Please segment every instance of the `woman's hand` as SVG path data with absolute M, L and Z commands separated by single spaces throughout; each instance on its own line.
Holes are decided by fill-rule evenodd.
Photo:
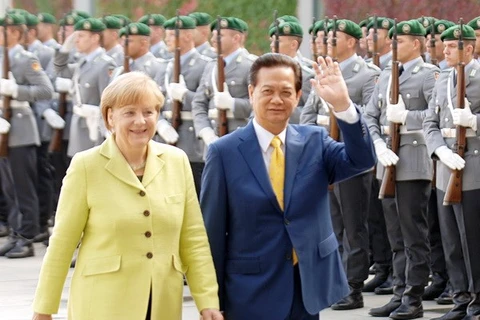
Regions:
M 224 318 L 222 314 L 219 310 L 215 309 L 204 309 L 201 311 L 200 320 L 223 320 Z
M 32 320 L 52 320 L 52 315 L 42 314 L 34 313 L 33 318 L 32 316 Z

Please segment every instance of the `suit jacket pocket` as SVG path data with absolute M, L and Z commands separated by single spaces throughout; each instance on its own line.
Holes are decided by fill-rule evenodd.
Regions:
M 183 194 L 174 194 L 176 195 L 165 196 L 165 199 L 166 203 L 170 203 L 171 204 L 176 203 L 180 203 L 184 201 L 185 199 L 185 195 Z
M 332 232 L 327 238 L 318 244 L 318 248 L 320 257 L 323 258 L 334 252 L 338 247 L 338 242 L 334 233 Z
M 173 266 L 175 270 L 183 274 L 185 274 L 187 271 L 188 269 L 189 268 L 182 264 L 182 263 L 179 257 L 175 255 L 172 256 L 173 260 Z
M 82 276 L 88 276 L 115 272 L 119 270 L 121 265 L 121 256 L 117 255 L 113 256 L 88 260 L 82 272 Z
M 237 259 L 239 260 L 228 260 L 226 264 L 226 273 L 233 274 L 255 274 L 261 272 L 260 263 L 258 260 L 243 260 Z

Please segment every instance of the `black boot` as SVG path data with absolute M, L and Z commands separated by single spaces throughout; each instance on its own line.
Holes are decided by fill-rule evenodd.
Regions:
M 363 283 L 349 283 L 350 291 L 349 295 L 343 298 L 339 301 L 330 307 L 334 310 L 348 310 L 360 308 L 363 308 L 364 305 L 362 293 Z
M 30 257 L 34 256 L 34 250 L 33 246 L 32 241 L 31 239 L 27 239 L 23 237 L 19 236 L 17 236 L 17 242 L 15 243 L 15 247 L 4 255 L 8 258 L 23 258 Z
M 42 242 L 48 240 L 50 236 L 50 231 L 49 233 L 48 227 L 45 229 L 33 238 L 33 242 L 36 243 Z
M 401 305 L 394 311 L 389 315 L 390 318 L 395 319 L 412 319 L 424 317 L 423 316 L 422 296 L 424 292 L 424 286 L 409 286 L 407 285 L 403 295 Z
M 0 223 L 0 237 L 4 237 L 8 236 L 10 232 L 9 233 L 9 228 L 7 227 L 5 223 L 1 222 Z
M 391 312 L 395 310 L 401 305 L 401 301 L 402 297 L 405 287 L 403 286 L 394 286 L 393 291 L 393 296 L 389 302 L 385 305 L 381 307 L 376 308 L 372 308 L 369 312 L 370 315 L 374 317 L 388 317 L 391 313 Z
M 453 295 L 453 300 L 455 304 L 455 306 L 447 313 L 441 317 L 437 318 L 433 318 L 432 320 L 463 320 L 467 313 L 467 307 L 471 300 L 471 296 L 470 293 L 466 292 L 461 292 Z
M 393 293 L 393 278 L 391 274 L 390 274 L 385 282 L 383 283 L 374 290 L 375 294 L 380 295 L 388 295 Z
M 17 241 L 17 237 L 15 235 L 11 235 L 7 240 L 7 242 L 1 247 L 0 248 L 0 256 L 5 256 L 6 252 L 7 253 L 14 248 Z
M 432 277 L 432 281 L 430 285 L 425 288 L 425 291 L 422 297 L 422 299 L 427 301 L 432 300 L 439 297 L 444 291 L 446 287 L 447 283 L 446 277 L 443 276 L 438 273 L 433 273 Z
M 453 299 L 453 290 L 450 284 L 450 282 L 447 282 L 447 285 L 445 289 L 436 300 L 437 304 L 441 305 L 445 305 L 454 304 Z
M 376 264 L 375 271 L 375 277 L 369 281 L 364 285 L 363 292 L 374 292 L 375 288 L 379 287 L 381 285 L 386 281 L 388 277 L 390 272 L 391 266 L 387 264 Z
M 467 310 L 467 314 L 465 318 L 463 319 L 468 320 L 480 320 L 480 292 L 477 293 L 472 295 L 472 299 L 468 305 Z

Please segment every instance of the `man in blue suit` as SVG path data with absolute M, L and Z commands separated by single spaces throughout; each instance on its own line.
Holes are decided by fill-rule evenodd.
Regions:
M 209 146 L 202 182 L 201 205 L 216 269 L 219 286 L 220 306 L 228 320 L 245 319 L 307 319 L 319 319 L 318 312 L 347 295 L 349 291 L 341 260 L 337 250 L 338 244 L 331 225 L 327 186 L 360 173 L 374 165 L 375 157 L 369 133 L 358 111 L 350 100 L 346 86 L 337 63 L 328 58 L 315 65 L 316 79 L 311 81 L 315 92 L 331 105 L 344 138 L 343 144 L 332 140 L 325 129 L 320 127 L 289 125 L 288 121 L 301 96 L 301 66 L 288 56 L 273 53 L 260 56 L 251 66 L 249 93 L 255 116 L 246 126 L 220 139 Z M 285 164 L 276 177 L 272 177 L 272 164 L 280 152 Z M 277 192 L 276 183 L 278 176 L 282 176 L 283 192 Z M 270 144 L 279 137 L 281 152 Z

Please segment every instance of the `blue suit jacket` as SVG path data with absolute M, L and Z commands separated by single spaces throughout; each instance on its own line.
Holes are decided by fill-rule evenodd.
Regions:
M 271 185 L 252 122 L 210 145 L 202 180 L 201 205 L 215 265 L 219 287 L 220 306 L 229 320 L 242 319 L 285 319 L 289 313 L 293 297 L 292 244 L 298 255 L 304 305 L 309 313 L 315 314 L 348 294 L 349 289 L 337 248 L 338 244 L 332 229 L 327 188 L 329 184 L 346 179 L 370 168 L 376 163 L 373 147 L 366 125 L 361 121 L 351 125 L 338 120 L 345 142 L 339 143 L 331 139 L 324 127 L 289 125 L 286 134 L 286 166 L 284 196 L 285 212 L 280 209 Z

